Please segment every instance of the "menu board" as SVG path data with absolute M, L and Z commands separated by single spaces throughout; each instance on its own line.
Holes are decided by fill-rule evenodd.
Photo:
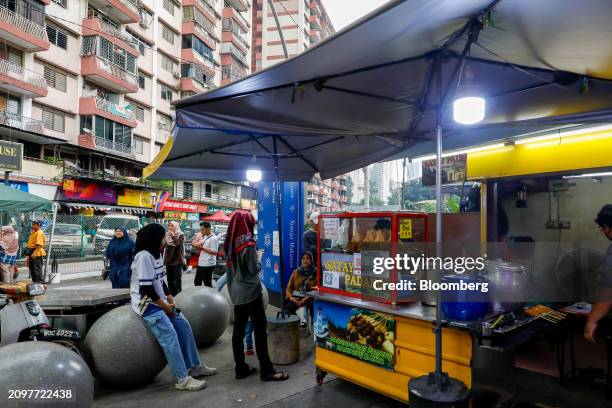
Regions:
M 354 255 L 340 252 L 323 252 L 321 255 L 322 277 L 322 286 L 333 289 L 346 291 L 353 293 L 360 293 L 361 285 L 360 276 L 355 275 Z
M 316 301 L 315 307 L 314 332 L 317 346 L 387 369 L 394 369 L 394 351 L 395 319 L 392 315 L 330 302 Z

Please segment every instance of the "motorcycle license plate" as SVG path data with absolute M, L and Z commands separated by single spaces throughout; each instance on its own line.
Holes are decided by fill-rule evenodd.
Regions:
M 76 339 L 80 337 L 79 333 L 74 331 L 62 329 L 43 329 L 42 334 L 46 337 L 55 337 L 72 338 Z

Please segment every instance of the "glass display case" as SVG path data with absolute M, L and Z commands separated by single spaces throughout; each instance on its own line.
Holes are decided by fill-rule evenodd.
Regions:
M 389 284 L 417 279 L 413 274 L 401 275 L 394 266 L 390 267 L 380 264 L 386 258 L 395 258 L 397 254 L 409 253 L 413 256 L 422 254 L 426 250 L 427 234 L 427 216 L 423 213 L 395 212 L 362 212 L 358 213 L 346 212 L 345 213 L 320 215 L 319 220 L 318 249 L 318 286 L 320 291 L 386 303 L 402 303 L 415 301 L 415 294 L 407 290 L 389 290 Z

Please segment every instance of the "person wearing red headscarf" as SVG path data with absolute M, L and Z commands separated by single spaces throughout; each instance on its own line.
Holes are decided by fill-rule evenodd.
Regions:
M 227 283 L 230 296 L 234 306 L 234 323 L 232 345 L 235 362 L 235 374 L 237 379 L 245 378 L 257 371 L 245 362 L 245 358 L 243 340 L 247 323 L 250 317 L 253 324 L 255 339 L 255 347 L 261 370 L 260 377 L 262 381 L 282 381 L 288 379 L 288 374 L 274 369 L 268 353 L 267 338 L 267 321 L 263 301 L 261 281 L 259 275 L 261 269 L 260 256 L 256 249 L 256 243 L 253 238 L 255 222 L 253 214 L 244 212 L 235 212 L 230 220 L 223 248 L 227 258 Z

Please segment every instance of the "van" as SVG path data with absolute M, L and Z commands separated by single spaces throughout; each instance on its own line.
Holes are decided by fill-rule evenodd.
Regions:
M 109 242 L 114 236 L 115 229 L 118 228 L 126 229 L 130 237 L 135 240 L 136 234 L 141 227 L 140 218 L 134 215 L 120 214 L 109 214 L 104 216 L 98 225 L 96 231 L 93 241 L 94 249 L 96 253 L 102 253 L 106 248 Z

